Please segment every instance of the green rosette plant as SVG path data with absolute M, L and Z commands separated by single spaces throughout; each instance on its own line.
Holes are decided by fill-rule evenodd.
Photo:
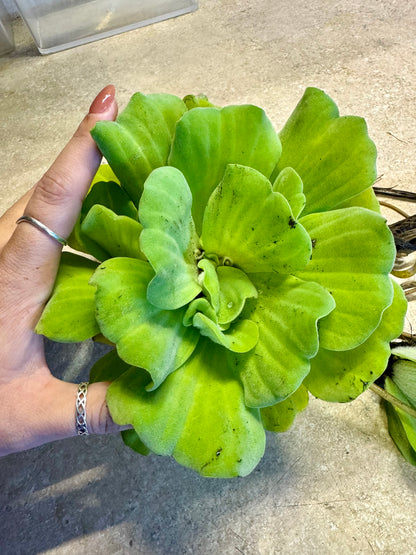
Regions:
M 182 100 L 170 94 L 135 94 L 115 122 L 98 122 L 91 134 L 110 165 L 101 167 L 85 200 L 69 244 L 81 254 L 64 253 L 52 296 L 37 326 L 37 331 L 56 341 L 80 341 L 96 336 L 116 346 L 91 370 L 91 381 L 112 380 L 107 399 L 112 418 L 119 424 L 131 424 L 133 429 L 122 433 L 126 443 L 141 454 L 168 455 L 205 476 L 226 477 L 249 474 L 264 455 L 266 430 L 285 431 L 308 402 L 308 391 L 324 400 L 342 402 L 353 400 L 384 372 L 390 353 L 389 342 L 401 333 L 406 309 L 405 296 L 389 275 L 395 259 L 395 244 L 371 187 L 376 178 L 376 149 L 368 134 L 365 120 L 355 116 L 340 117 L 336 105 L 323 91 L 309 87 L 279 134 L 262 109 L 252 105 L 214 107 L 205 97 L 189 96 Z

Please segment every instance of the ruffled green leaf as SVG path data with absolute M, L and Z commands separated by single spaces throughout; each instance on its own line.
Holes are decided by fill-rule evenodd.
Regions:
M 416 466 L 416 451 L 412 446 L 410 442 L 405 428 L 398 411 L 394 406 L 385 401 L 384 406 L 386 411 L 388 422 L 388 427 L 389 433 L 395 444 L 405 459 L 412 465 Z M 394 383 L 388 376 L 385 381 L 385 387 L 387 392 L 405 402 L 405 397 L 398 387 Z M 411 433 L 413 434 L 413 426 L 410 426 Z M 410 420 L 408 423 L 407 429 L 409 429 Z
M 410 407 L 416 408 L 416 348 L 411 346 L 400 346 L 392 349 L 393 363 L 391 378 L 386 378 L 385 383 L 385 387 L 386 391 Z M 392 438 L 398 448 L 407 461 L 416 466 L 416 418 L 413 418 L 395 406 L 386 403 L 385 405 L 389 426 L 389 431 Z
M 398 416 L 405 432 L 406 436 L 413 451 L 416 451 L 416 419 L 408 414 L 395 405 L 394 410 Z M 386 391 L 410 407 L 416 410 L 416 406 L 413 405 L 403 391 L 388 377 L 386 377 L 385 386 Z
M 125 444 L 129 447 L 134 451 L 144 456 L 148 455 L 152 452 L 141 440 L 137 433 L 132 428 L 127 430 L 123 430 L 121 433 L 122 438 Z
M 56 341 L 63 342 L 80 342 L 92 337 L 100 332 L 95 316 L 95 309 L 94 300 L 95 288 L 89 285 L 89 281 L 97 267 L 96 263 L 83 257 L 71 253 L 63 252 L 57 276 L 51 296 L 36 327 L 36 332 Z
M 389 342 L 399 336 L 402 331 L 407 307 L 407 303 L 401 287 L 393 281 L 394 289 L 394 296 L 393 303 L 384 312 L 379 326 L 365 342 L 352 350 L 340 351 L 327 350 L 321 347 L 317 355 L 311 362 L 311 370 L 304 383 L 314 396 L 327 401 L 340 402 L 345 402 L 353 400 L 371 385 L 376 379 L 382 375 L 387 366 L 390 354 L 390 347 Z
M 116 214 L 130 217 L 134 220 L 138 220 L 138 213 L 136 208 L 130 198 L 117 182 L 113 181 L 97 181 L 97 175 L 114 175 L 111 169 L 108 165 L 103 165 L 99 168 L 110 168 L 105 170 L 98 170 L 89 192 L 83 202 L 79 216 L 72 232 L 68 240 L 68 244 L 74 249 L 86 253 L 93 254 L 99 260 L 103 260 L 94 253 L 89 251 L 89 247 L 97 249 L 97 245 L 91 245 L 87 246 L 88 238 L 86 241 L 81 229 L 81 225 L 90 210 L 96 205 L 104 206 Z M 98 251 L 102 254 L 101 250 Z
M 393 348 L 391 352 L 395 359 L 393 365 L 392 378 L 394 382 L 406 395 L 416 407 L 416 347 L 412 346 L 399 346 L 394 348 Z
M 204 209 L 212 192 L 222 179 L 227 164 L 240 164 L 254 168 L 269 178 L 280 155 L 281 147 L 277 134 L 263 110 L 250 104 L 241 106 L 228 106 L 222 109 L 212 108 L 196 108 L 189 111 L 178 122 L 168 164 L 179 168 L 185 176 L 193 195 L 193 214 L 197 232 L 201 230 Z
M 185 111 L 186 107 L 182 100 L 171 94 L 156 94 L 144 95 L 136 92 L 132 97 L 127 106 L 120 114 L 115 122 L 109 121 L 101 121 L 97 123 L 91 132 L 92 136 L 122 185 L 136 205 L 139 201 L 145 180 L 154 169 L 166 165 L 175 128 L 176 123 Z
M 128 257 L 146 259 L 140 248 L 140 235 L 142 231 L 142 225 L 137 221 L 127 216 L 123 215 L 119 216 L 110 209 L 100 205 L 94 205 L 89 211 L 81 225 L 80 232 L 84 245 L 88 248 L 88 252 L 94 256 L 98 261 L 104 261 L 113 257 Z
M 396 446 L 406 460 L 415 467 L 416 465 L 416 451 L 412 447 L 407 437 L 406 432 L 401 421 L 394 408 L 390 403 L 384 403 L 388 421 L 388 431 Z
M 251 298 L 257 298 L 257 291 L 253 284 L 244 272 L 236 268 L 229 266 L 218 266 L 217 271 L 219 286 L 219 298 L 218 321 L 221 325 L 229 324 L 239 316 L 245 305 L 246 299 Z
M 336 303 L 336 309 L 320 323 L 320 343 L 323 348 L 342 351 L 352 349 L 364 342 L 378 326 L 383 310 L 392 303 L 393 290 L 389 274 L 395 259 L 395 249 L 393 237 L 383 217 L 378 214 L 362 208 L 347 208 L 319 214 L 314 214 L 301 218 L 300 222 L 307 230 L 312 240 L 313 249 L 311 262 L 301 271 L 296 273 L 301 279 L 319 283 L 333 295 Z
M 361 193 L 349 199 L 338 205 L 337 205 L 336 209 L 354 207 L 359 207 L 366 208 L 375 212 L 381 213 L 380 205 L 375 193 L 373 187 L 370 187 Z
M 303 193 L 303 184 L 300 177 L 293 168 L 287 167 L 280 172 L 273 183 L 273 191 L 281 193 L 287 200 L 291 208 L 294 218 L 298 218 L 304 208 L 306 201 L 305 195 Z
M 170 311 L 162 310 L 149 303 L 146 295 L 149 282 L 155 274 L 149 264 L 141 260 L 126 258 L 112 258 L 100 265 L 89 282 L 97 287 L 95 298 L 96 304 L 96 317 L 103 335 L 116 344 L 119 356 L 128 364 L 146 369 L 151 375 L 154 387 L 158 386 L 168 374 L 180 366 L 189 358 L 197 343 L 200 334 L 193 328 L 181 325 L 185 310 Z
M 392 378 L 394 382 L 406 395 L 412 404 L 416 406 L 416 365 L 414 362 L 402 360 L 398 360 L 393 365 L 393 371 Z
M 123 215 L 133 219 L 134 220 L 138 220 L 138 211 L 131 199 L 118 183 L 111 181 L 99 181 L 93 185 L 83 202 L 81 210 L 81 219 L 83 220 L 94 205 L 102 205 L 109 209 L 117 215 Z
M 303 191 L 307 200 L 303 215 L 333 209 L 348 199 L 357 195 L 372 185 L 376 178 L 376 147 L 369 137 L 365 120 L 354 116 L 339 117 L 338 107 L 321 89 L 308 88 L 279 135 L 282 145 L 282 154 L 271 179 L 288 166 L 294 168 L 303 181 Z
M 195 257 L 199 244 L 191 214 L 192 196 L 183 174 L 175 168 L 169 167 L 163 167 L 154 171 L 146 181 L 139 209 L 140 220 L 144 228 L 141 237 L 141 247 L 156 272 L 155 276 L 149 284 L 148 293 L 148 298 L 151 303 L 160 308 L 172 310 L 183 306 L 195 298 L 201 290 L 198 280 L 198 270 Z
M 116 349 L 112 349 L 94 364 L 90 371 L 89 379 L 89 383 L 92 383 L 104 381 L 113 381 L 119 377 L 125 372 L 133 368 L 132 366 L 124 361 L 119 357 Z M 141 368 L 136 370 L 144 372 Z
M 245 353 L 251 350 L 257 343 L 259 335 L 257 325 L 249 319 L 236 321 L 231 328 L 224 332 L 218 324 L 201 312 L 197 312 L 193 318 L 192 322 L 193 326 L 199 330 L 202 335 L 208 337 L 213 342 L 223 346 L 230 351 L 238 353 Z
M 89 383 L 93 383 L 103 381 L 113 381 L 129 370 L 135 371 L 142 374 L 147 384 L 150 379 L 145 370 L 139 368 L 135 368 L 123 361 L 118 355 L 116 349 L 113 349 L 96 362 L 91 369 L 89 379 Z M 144 456 L 150 454 L 151 450 L 142 442 L 137 434 L 132 428 L 128 430 L 122 430 L 121 435 L 124 443 L 136 452 Z
M 304 267 L 311 255 L 311 241 L 305 229 L 294 220 L 287 200 L 279 193 L 273 192 L 269 181 L 260 172 L 244 166 L 228 165 L 223 180 L 211 196 L 205 211 L 201 240 L 206 253 L 214 253 L 221 258 L 231 259 L 232 264 L 247 272 L 269 272 L 273 271 L 286 274 Z
M 392 355 L 400 359 L 407 360 L 416 363 L 416 347 L 412 346 L 406 346 L 408 345 L 404 346 L 398 346 L 393 348 L 392 351 Z
M 113 419 L 119 424 L 132 424 L 141 439 L 151 450 L 160 455 L 172 455 L 181 464 L 195 470 L 204 476 L 219 477 L 245 476 L 251 472 L 263 455 L 265 446 L 265 435 L 258 410 L 248 408 L 244 405 L 243 392 L 240 383 L 232 377 L 225 362 L 223 349 L 206 340 L 202 340 L 192 357 L 179 369 L 168 377 L 158 389 L 148 392 L 142 377 L 131 371 L 125 373 L 110 386 L 107 397 L 108 405 Z
M 309 399 L 308 390 L 302 384 L 293 394 L 286 399 L 270 407 L 261 408 L 260 412 L 263 424 L 266 430 L 274 432 L 285 432 L 291 427 L 297 414 L 303 411 L 307 407 Z
M 285 399 L 297 390 L 310 369 L 309 360 L 318 352 L 319 342 L 317 325 L 319 319 L 327 315 L 335 306 L 334 300 L 326 290 L 317 284 L 305 282 L 292 276 L 282 276 L 271 274 L 251 274 L 250 278 L 258 291 L 258 301 L 248 300 L 240 318 L 248 318 L 258 325 L 259 339 L 255 348 L 247 354 L 239 355 L 228 354 L 230 364 L 244 385 L 245 401 L 248 406 L 257 407 L 270 406 Z
M 120 185 L 119 181 L 112 169 L 108 163 L 102 163 L 99 167 L 93 179 L 91 184 L 91 188 L 98 182 L 105 182 L 110 181 L 115 182 Z

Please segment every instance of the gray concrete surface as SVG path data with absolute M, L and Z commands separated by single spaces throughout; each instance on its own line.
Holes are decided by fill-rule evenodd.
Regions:
M 416 552 L 416 470 L 400 458 L 387 433 L 386 422 L 378 400 L 369 392 L 350 405 L 331 405 L 312 399 L 308 410 L 301 414 L 292 430 L 282 435 L 269 435 L 266 455 L 256 470 L 247 478 L 230 480 L 203 479 L 167 458 L 142 458 L 125 447 L 118 436 L 66 440 L 0 459 L 0 554 L 202 554 L 410 554 Z M 15 24 L 17 51 L 0 60 L 0 213 L 38 179 L 68 139 L 96 93 L 109 81 L 115 84 L 122 107 L 133 92 L 206 93 L 216 104 L 252 102 L 265 108 L 279 130 L 308 84 L 321 87 L 337 101 L 342 114 L 364 115 L 379 151 L 380 184 L 414 190 L 416 167 L 416 134 L 415 101 L 416 79 L 416 13 L 414 0 L 354 0 L 344 3 L 333 0 L 201 0 L 198 12 L 47 57 L 39 56 L 27 32 L 19 22 Z M 87 343 L 73 346 L 48 345 L 48 358 L 56 374 L 77 382 L 99 354 L 99 347 Z

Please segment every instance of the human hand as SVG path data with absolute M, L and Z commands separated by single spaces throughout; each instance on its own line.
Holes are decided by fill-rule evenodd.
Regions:
M 89 132 L 98 120 L 114 120 L 117 114 L 114 87 L 110 85 L 102 90 L 92 104 L 90 110 L 70 141 L 37 185 L 0 218 L 0 455 L 23 450 L 55 440 L 76 435 L 75 418 L 75 403 L 77 396 L 77 384 L 68 383 L 53 377 L 45 361 L 43 338 L 35 333 L 34 329 L 52 290 L 58 269 L 62 245 L 56 240 L 29 224 L 15 225 L 16 220 L 24 213 L 36 219 L 62 237 L 68 237 L 73 228 L 83 200 L 101 160 L 101 155 Z M 114 432 L 120 429 L 111 419 L 105 400 L 108 383 L 92 383 L 88 389 L 86 412 L 89 432 L 94 433 Z

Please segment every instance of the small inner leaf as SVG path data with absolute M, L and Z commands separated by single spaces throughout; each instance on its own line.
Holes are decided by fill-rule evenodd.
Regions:
M 191 212 L 192 204 L 192 196 L 183 174 L 175 168 L 169 167 L 163 167 L 154 171 L 146 181 L 139 209 L 139 217 L 144 229 L 141 235 L 141 247 L 156 272 L 155 276 L 149 284 L 148 293 L 148 300 L 157 307 L 172 310 L 183 306 L 195 298 L 201 290 L 198 280 L 198 269 L 196 264 L 195 255 L 199 245 L 199 240 L 196 234 Z
M 303 192 L 303 184 L 300 177 L 293 168 L 286 167 L 277 176 L 273 184 L 273 191 L 281 193 L 286 198 L 290 205 L 294 218 L 298 218 L 305 206 L 306 198 Z
M 233 324 L 231 328 L 225 332 L 222 331 L 221 327 L 209 318 L 200 312 L 197 312 L 193 319 L 193 326 L 199 330 L 201 334 L 207 337 L 216 343 L 225 347 L 229 350 L 238 353 L 245 353 L 254 348 L 258 340 L 258 328 L 256 324 L 250 320 L 240 320 Z
M 218 323 L 217 315 L 215 310 L 206 298 L 202 297 L 198 297 L 189 304 L 184 316 L 183 321 L 183 326 L 189 326 L 193 325 L 193 319 L 196 313 L 200 312 L 200 313 L 204 314 L 207 318 L 211 320 L 216 324 Z
M 218 312 L 220 304 L 220 291 L 219 278 L 217 274 L 216 265 L 213 261 L 207 259 L 203 259 L 198 263 L 198 267 L 204 271 L 200 274 L 199 279 L 202 289 L 204 293 L 207 297 L 216 313 Z
M 238 317 L 243 309 L 247 298 L 257 298 L 257 291 L 253 284 L 244 272 L 236 268 L 229 266 L 218 266 L 217 269 L 220 291 L 219 292 L 219 299 L 218 322 L 223 325 L 230 323 Z
M 309 260 L 312 248 L 310 238 L 304 228 L 294 220 L 288 201 L 279 193 L 273 192 L 269 181 L 259 172 L 249 167 L 233 165 L 228 165 L 223 180 L 212 194 L 205 210 L 201 240 L 205 251 L 219 256 L 231 259 L 233 264 L 248 273 L 272 271 L 287 274 L 297 269 L 302 269 Z

